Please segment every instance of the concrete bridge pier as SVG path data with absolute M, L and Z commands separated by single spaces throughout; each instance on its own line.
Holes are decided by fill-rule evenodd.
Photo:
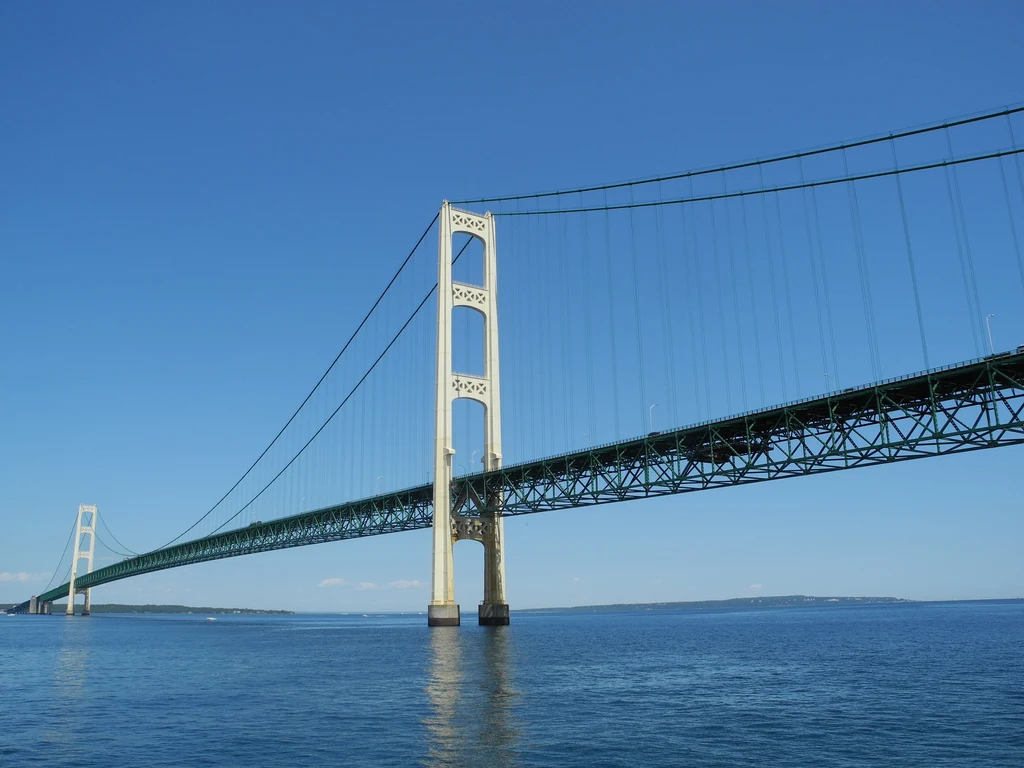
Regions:
M 479 615 L 478 622 L 480 626 L 506 626 L 510 624 L 510 613 L 508 604 L 481 603 L 479 607 Z
M 36 596 L 31 596 L 29 603 L 28 612 L 30 615 L 34 615 L 38 614 L 39 610 L 38 611 L 39 606 L 38 601 Z
M 461 622 L 460 607 L 458 604 L 430 604 L 428 607 L 428 626 L 433 627 L 459 626 Z
M 503 518 L 497 514 L 490 514 L 485 517 L 487 521 L 482 538 L 484 549 L 484 599 L 479 606 L 478 622 L 479 626 L 504 626 L 510 624 L 510 614 L 505 595 L 504 581 L 505 573 L 503 558 Z

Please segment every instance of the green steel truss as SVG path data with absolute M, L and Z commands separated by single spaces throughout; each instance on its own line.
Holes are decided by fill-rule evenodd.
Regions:
M 661 496 L 1024 443 L 1024 353 L 996 356 L 720 420 L 456 479 L 451 498 L 459 500 L 461 518 L 488 513 L 502 498 L 501 513 L 507 516 Z M 432 518 L 432 487 L 426 485 L 233 530 L 147 553 L 78 577 L 75 588 L 92 587 L 137 575 L 205 561 L 312 544 L 430 527 Z M 39 596 L 39 601 L 51 601 L 68 595 L 67 583 Z M 467 498 L 477 502 L 467 510 Z
M 1024 443 L 1024 354 L 998 356 L 772 408 L 624 442 L 509 467 L 465 480 L 479 498 L 503 498 L 502 514 L 506 516 L 682 493 Z
M 83 589 L 138 575 L 206 561 L 313 544 L 431 527 L 432 518 L 432 486 L 428 485 L 335 506 L 221 533 L 146 553 L 77 577 L 76 589 Z M 69 584 L 65 583 L 39 596 L 41 602 L 68 596 Z

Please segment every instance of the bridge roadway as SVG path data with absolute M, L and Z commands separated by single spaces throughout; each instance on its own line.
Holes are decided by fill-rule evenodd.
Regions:
M 476 498 L 479 507 L 461 515 L 477 515 L 488 508 L 480 499 L 503 499 L 502 515 L 509 516 L 689 492 L 1024 443 L 1024 348 L 1015 353 L 1006 353 L 761 410 L 455 479 L 452 499 Z M 220 533 L 146 553 L 77 577 L 76 588 L 93 587 L 142 574 L 217 559 L 300 546 L 430 527 L 432 519 L 432 486 L 427 484 Z M 70 586 L 66 583 L 39 596 L 40 603 L 66 597 Z M 28 601 L 12 610 L 27 610 Z

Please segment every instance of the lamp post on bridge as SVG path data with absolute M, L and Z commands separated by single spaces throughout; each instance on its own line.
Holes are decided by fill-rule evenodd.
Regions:
M 992 334 L 990 320 L 997 315 L 991 313 L 986 316 L 985 321 L 987 330 L 990 349 L 990 355 L 994 355 L 994 347 Z
M 653 421 L 653 410 L 658 404 L 653 402 L 649 407 L 649 432 L 654 432 Z

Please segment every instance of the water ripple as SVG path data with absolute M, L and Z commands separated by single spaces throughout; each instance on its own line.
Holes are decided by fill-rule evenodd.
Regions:
M 401 766 L 766 766 L 1020 766 L 1024 745 L 1024 603 L 870 606 L 701 614 L 665 611 L 590 615 L 570 613 L 515 616 L 511 627 L 427 630 L 421 616 L 225 617 L 213 624 L 200 617 L 20 617 L 0 623 L 0 766 L 269 766 L 292 765 Z

